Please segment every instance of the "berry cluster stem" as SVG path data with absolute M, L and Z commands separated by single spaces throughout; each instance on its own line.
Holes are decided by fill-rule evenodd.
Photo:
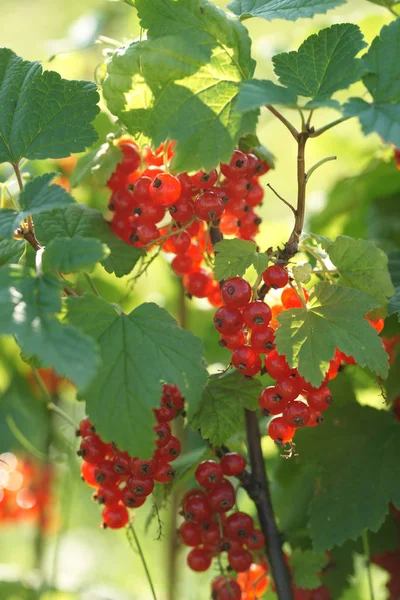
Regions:
M 245 409 L 245 422 L 251 470 L 251 480 L 246 489 L 256 506 L 260 524 L 266 540 L 266 549 L 279 600 L 293 600 L 293 595 L 290 576 L 282 549 L 282 540 L 276 522 L 273 510 L 268 480 L 265 468 L 261 444 L 261 436 L 256 412 Z
M 301 132 L 297 138 L 298 149 L 297 160 L 297 185 L 298 189 L 296 215 L 294 227 L 287 244 L 287 248 L 294 254 L 297 252 L 299 240 L 304 226 L 306 190 L 306 185 L 307 181 L 305 167 L 305 148 L 309 135 L 307 132 Z

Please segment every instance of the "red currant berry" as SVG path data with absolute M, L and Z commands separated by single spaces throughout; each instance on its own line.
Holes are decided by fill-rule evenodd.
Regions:
M 175 273 L 181 276 L 189 274 L 193 269 L 193 262 L 190 256 L 186 254 L 178 255 L 172 260 L 171 266 Z
M 322 424 L 324 420 L 324 418 L 321 412 L 310 409 L 310 418 L 307 424 L 307 427 L 315 427 Z
M 209 274 L 203 271 L 195 271 L 187 275 L 184 280 L 185 287 L 188 293 L 192 296 L 203 298 L 207 296 L 210 285 L 212 280 Z
M 97 464 L 95 463 L 91 463 L 84 461 L 83 461 L 81 465 L 81 474 L 82 478 L 90 487 L 94 487 L 95 488 L 99 486 L 95 478 L 95 471 Z
M 225 476 L 235 476 L 241 473 L 245 470 L 246 466 L 246 460 L 243 455 L 235 452 L 231 452 L 224 455 L 221 459 L 220 465 Z
M 310 393 L 307 394 L 307 401 L 310 407 L 315 410 L 322 412 L 326 410 L 331 406 L 332 402 L 332 396 L 330 391 L 327 387 L 323 386 L 317 389 L 313 389 Z
M 248 570 L 253 561 L 251 553 L 244 549 L 243 548 L 240 552 L 234 553 L 232 551 L 228 552 L 228 559 L 230 567 L 234 570 L 238 572 L 243 572 Z
M 223 474 L 222 468 L 220 464 L 215 461 L 211 460 L 207 460 L 200 463 L 197 468 L 195 472 L 195 478 L 198 484 L 205 488 L 211 488 L 222 480 Z
M 79 457 L 80 456 L 87 462 L 94 463 L 98 463 L 105 458 L 107 451 L 107 446 L 96 434 L 84 437 L 81 442 L 80 447 L 77 453 Z
M 276 385 L 276 391 L 282 398 L 288 402 L 294 400 L 298 397 L 301 392 L 302 388 L 302 382 L 300 377 L 290 377 L 283 379 L 279 380 Z
M 307 425 L 310 419 L 310 410 L 308 406 L 303 402 L 294 400 L 295 401 L 288 402 L 283 412 L 283 417 L 288 424 L 296 428 L 301 427 Z
M 252 329 L 250 343 L 253 350 L 261 354 L 269 352 L 275 348 L 275 334 L 274 330 L 271 327 Z
M 222 577 L 223 580 L 215 590 L 215 595 L 212 596 L 213 600 L 240 600 L 243 598 L 241 589 L 238 583 L 232 578 L 228 578 Z M 246 600 L 251 600 L 251 599 L 246 596 Z
M 168 424 L 164 422 L 158 424 L 153 428 L 156 434 L 156 444 L 157 448 L 162 448 L 167 444 L 171 437 L 171 430 Z
M 254 351 L 250 346 L 243 345 L 237 348 L 233 351 L 232 358 L 232 364 L 244 375 L 249 376 L 253 376 L 257 374 L 261 369 L 261 360 L 259 354 Z
M 132 477 L 128 479 L 127 486 L 135 496 L 139 496 L 140 497 L 144 496 L 146 497 L 152 493 L 154 488 L 154 479 L 141 479 L 136 477 Z
M 202 524 L 202 532 L 201 536 L 202 544 L 209 546 L 217 550 L 221 542 L 221 536 L 219 524 L 217 522 L 211 521 L 211 522 Z
M 224 524 L 224 533 L 227 538 L 241 542 L 245 541 L 249 537 L 252 532 L 254 528 L 254 523 L 252 518 L 247 514 L 243 512 L 238 511 L 230 515 L 226 520 Z
M 231 483 L 227 479 L 223 479 L 220 483 L 212 487 L 209 492 L 208 496 L 209 504 L 213 512 L 219 513 L 223 513 L 227 512 L 234 506 L 235 502 L 235 492 L 234 488 Z
M 282 304 L 286 309 L 297 308 L 302 308 L 302 303 L 300 299 L 295 290 L 289 287 L 285 289 L 282 293 L 281 300 Z M 309 296 L 307 290 L 303 287 L 303 291 L 306 302 Z
M 187 557 L 187 564 L 193 571 L 200 572 L 206 571 L 211 565 L 212 559 L 208 553 L 204 549 L 200 548 L 193 548 L 189 553 Z
M 225 280 L 221 287 L 221 295 L 223 303 L 228 306 L 236 308 L 243 308 L 250 302 L 252 293 L 251 287 L 247 281 L 240 277 L 236 277 Z
M 84 418 L 80 423 L 79 428 L 76 432 L 76 435 L 79 436 L 84 437 L 89 436 L 95 433 L 95 429 L 94 425 L 90 422 L 88 418 Z
M 158 223 L 165 217 L 165 210 L 163 206 L 147 202 L 148 203 L 142 202 L 133 209 L 133 213 L 136 217 L 138 225 L 145 223 L 154 224 Z
M 145 176 L 141 176 L 132 184 L 128 186 L 130 190 L 135 203 L 138 205 L 142 203 L 148 204 L 150 199 L 149 194 L 149 188 L 152 182 L 152 178 Z
M 124 505 L 129 508 L 138 508 L 143 505 L 146 501 L 147 496 L 139 496 L 135 495 L 129 487 L 125 487 L 121 492 L 121 500 Z
M 154 473 L 154 480 L 159 483 L 167 483 L 173 480 L 175 476 L 175 471 L 169 463 L 162 462 L 158 463 Z
M 274 379 L 278 381 L 290 377 L 291 373 L 291 370 L 284 356 L 278 354 L 277 350 L 273 350 L 266 355 L 264 361 L 265 367 L 269 375 Z
M 161 407 L 157 409 L 153 409 L 154 414 L 156 419 L 158 423 L 164 423 L 172 421 L 175 417 L 176 415 L 176 411 L 175 407 L 164 405 L 161 406 Z
M 143 479 L 152 479 L 155 469 L 155 465 L 153 460 L 142 460 L 136 457 L 131 459 L 130 465 L 130 469 L 131 473 L 134 478 Z
M 117 142 L 117 146 L 119 146 L 123 153 L 123 158 L 122 162 L 118 165 L 122 172 L 129 174 L 130 173 L 137 170 L 140 165 L 141 161 L 140 155 L 137 148 L 137 145 L 130 141 L 126 139 L 122 139 Z
M 170 439 L 166 445 L 156 450 L 154 456 L 157 461 L 167 463 L 171 462 L 177 459 L 180 454 L 181 450 L 181 445 L 179 439 L 172 435 Z
M 171 407 L 173 407 L 178 410 L 184 408 L 184 399 L 178 387 L 179 386 L 174 385 L 164 384 L 162 390 L 162 404 Z
M 114 472 L 120 475 L 125 475 L 130 472 L 130 468 L 131 458 L 127 452 L 123 452 L 116 450 L 112 461 Z
M 262 411 L 265 416 L 276 415 L 281 414 L 285 407 L 287 402 L 277 391 L 276 386 L 269 386 L 264 389 L 261 393 L 259 397 L 259 405 Z
M 275 289 L 281 288 L 285 287 L 288 283 L 289 279 L 287 271 L 283 266 L 279 265 L 272 265 L 266 269 L 266 270 L 263 274 L 263 279 L 266 285 Z
M 243 323 L 243 318 L 242 314 L 239 309 L 229 307 L 225 306 L 221 306 L 216 312 L 213 319 L 214 325 L 218 332 L 223 335 L 230 335 L 238 333 L 242 327 Z
M 212 515 L 212 510 L 208 498 L 197 494 L 186 499 L 183 504 L 183 512 L 185 520 L 190 521 L 194 521 L 200 523 L 211 520 Z
M 261 204 L 264 196 L 264 191 L 262 187 L 256 181 L 252 180 L 252 188 L 249 192 L 246 197 L 246 201 L 247 205 L 251 207 L 255 207 Z
M 186 231 L 182 231 L 182 232 L 171 235 L 166 241 L 163 246 L 163 248 L 166 252 L 170 252 L 176 254 L 185 254 L 189 248 L 191 244 L 191 237 Z
M 223 175 L 228 178 L 233 179 L 237 179 L 241 177 L 246 177 L 248 169 L 248 159 L 246 155 L 239 150 L 235 150 L 229 164 L 221 163 L 220 168 Z
M 201 526 L 197 523 L 189 521 L 184 521 L 181 525 L 178 530 L 179 536 L 182 542 L 187 546 L 191 547 L 195 547 L 201 544 L 202 542 L 201 538 L 202 530 Z
M 227 179 L 223 184 L 226 189 L 227 194 L 230 198 L 234 200 L 239 199 L 245 199 L 250 191 L 252 190 L 252 183 L 246 178 L 241 177 L 236 179 Z
M 243 318 L 246 325 L 251 329 L 261 328 L 265 329 L 268 325 L 272 317 L 272 313 L 270 307 L 265 303 L 261 301 L 255 301 L 246 305 L 243 310 Z
M 220 346 L 229 350 L 234 350 L 240 346 L 244 345 L 246 342 L 246 337 L 242 331 L 236 333 L 231 335 L 223 335 L 218 342 Z
M 194 210 L 197 217 L 202 220 L 207 221 L 213 221 L 220 218 L 224 211 L 224 205 L 223 201 L 217 193 L 210 191 L 205 191 L 196 198 L 194 205 Z
M 193 188 L 200 189 L 207 189 L 212 188 L 218 179 L 218 173 L 216 169 L 214 169 L 208 173 L 201 171 L 197 173 L 190 177 L 190 182 Z
M 117 483 L 119 478 L 119 474 L 114 471 L 114 466 L 112 461 L 105 460 L 97 464 L 95 471 L 95 478 L 98 484 L 108 487 Z
M 247 548 L 250 550 L 260 550 L 264 547 L 265 543 L 265 538 L 262 532 L 258 530 L 254 529 L 250 534 L 247 540 L 246 541 Z
M 102 512 L 102 517 L 104 526 L 114 529 L 118 529 L 124 527 L 128 523 L 129 519 L 129 515 L 127 509 L 123 505 L 116 505 L 106 506 Z
M 169 206 L 175 203 L 181 195 L 181 184 L 178 178 L 168 173 L 159 173 L 149 186 L 149 194 L 152 201 L 156 204 L 160 204 L 164 206 Z
M 271 420 L 268 426 L 268 434 L 271 438 L 278 445 L 283 445 L 292 440 L 295 433 L 295 428 L 291 426 L 287 423 L 283 417 L 276 417 L 272 420 Z
M 194 214 L 194 205 L 192 200 L 188 198 L 182 197 L 168 209 L 171 215 L 175 222 L 182 224 L 186 223 L 191 220 Z
M 118 504 L 121 498 L 121 492 L 117 486 L 100 486 L 97 490 L 93 496 L 94 500 L 101 504 L 109 505 Z

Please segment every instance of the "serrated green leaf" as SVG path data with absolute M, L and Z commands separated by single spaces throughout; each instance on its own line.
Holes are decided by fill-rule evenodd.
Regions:
M 310 507 L 310 519 L 309 526 L 315 550 L 325 550 L 341 544 L 348 539 L 357 539 L 366 528 L 376 532 L 385 520 L 390 501 L 400 508 L 400 469 L 397 458 L 400 451 L 400 427 L 388 412 L 367 407 L 362 407 L 356 404 L 342 407 L 336 411 L 333 407 L 333 417 L 316 430 L 313 442 L 314 454 L 316 445 L 319 449 L 319 480 L 318 489 Z M 305 437 L 300 434 L 298 441 L 299 445 Z M 306 460 L 307 450 L 303 458 Z
M 315 552 L 311 550 L 305 550 L 295 549 L 290 556 L 290 566 L 293 570 L 293 577 L 295 585 L 302 589 L 311 590 L 321 586 L 321 580 L 319 575 L 324 566 L 326 566 L 329 560 L 325 552 Z
M 25 246 L 25 242 L 20 240 L 0 239 L 0 267 L 4 265 L 14 263 L 14 264 L 18 263 L 24 251 Z M 1 211 L 0 213 L 0 219 L 1 217 Z
M 97 149 L 91 151 L 80 158 L 71 176 L 71 186 L 75 187 L 88 179 L 92 178 L 95 184 L 101 186 L 105 186 L 110 177 L 115 170 L 118 163 L 122 161 L 123 155 L 120 147 L 111 143 L 106 142 Z
M 27 451 L 43 459 L 49 426 L 49 413 L 43 401 L 33 394 L 32 389 L 22 377 L 15 376 L 10 385 L 0 396 L 0 452 L 9 452 L 17 449 Z
M 400 101 L 396 104 L 382 104 L 384 103 L 371 104 L 360 98 L 351 98 L 345 105 L 343 111 L 344 116 L 351 117 L 358 117 L 364 134 L 368 135 L 372 133 L 377 133 L 385 142 L 394 144 L 400 147 Z
M 214 276 L 216 280 L 220 281 L 227 278 L 237 276 L 242 276 L 249 267 L 253 266 L 259 275 L 267 268 L 269 259 L 267 254 L 257 252 L 257 247 L 255 243 L 247 240 L 237 239 L 219 241 L 214 247 L 215 253 Z
M 239 148 L 243 151 L 247 152 L 251 151 L 261 160 L 266 160 L 271 168 L 274 169 L 275 167 L 275 157 L 270 150 L 263 145 L 255 134 L 246 134 L 239 139 Z
M 314 100 L 322 101 L 328 99 L 338 90 L 345 89 L 358 80 L 365 71 L 365 66 L 360 59 L 355 58 L 359 51 L 366 45 L 359 27 L 352 24 L 345 23 L 335 25 L 322 30 L 306 39 L 297 51 L 277 55 L 273 57 L 274 70 L 281 83 L 300 95 L 308 97 Z
M 250 81 L 246 81 L 241 84 L 237 102 L 237 110 L 244 112 L 250 111 L 268 104 L 273 104 L 295 106 L 297 102 L 297 94 L 292 90 L 275 84 L 271 81 L 267 80 L 260 80 L 254 79 Z
M 68 238 L 56 237 L 46 246 L 43 254 L 42 263 L 43 271 L 47 272 L 54 270 L 67 274 L 82 271 L 91 271 L 97 262 L 104 260 L 110 253 L 109 249 L 97 239 L 93 238 L 85 238 L 76 236 L 73 238 Z
M 310 297 L 308 309 L 299 308 L 285 311 L 277 317 L 281 326 L 277 329 L 275 341 L 278 352 L 285 355 L 290 365 L 297 368 L 302 376 L 314 386 L 321 385 L 330 362 L 334 357 L 336 347 L 349 356 L 353 356 L 360 365 L 369 368 L 377 374 L 385 378 L 388 372 L 388 357 L 376 332 L 363 316 L 377 306 L 376 301 L 361 291 L 323 282 L 319 282 Z
M 80 328 L 98 342 L 102 360 L 101 368 L 85 395 L 88 413 L 106 442 L 112 440 L 122 449 L 144 458 L 151 456 L 154 449 L 154 417 L 151 409 L 159 406 L 162 382 L 176 383 L 185 397 L 189 419 L 196 410 L 207 378 L 207 372 L 202 362 L 203 347 L 201 341 L 190 332 L 179 328 L 175 320 L 163 309 L 152 303 L 143 304 L 128 315 L 118 313 L 115 308 L 100 298 L 86 296 L 82 298 L 68 298 L 68 320 Z
M 386 395 L 388 402 L 393 402 L 396 398 L 400 397 L 400 349 L 398 346 L 394 351 L 393 359 L 391 363 L 388 377 L 385 382 Z
M 386 305 L 389 297 L 393 296 L 394 288 L 390 278 L 387 255 L 380 249 L 368 241 L 360 239 L 357 240 L 347 236 L 338 236 L 334 242 L 328 246 L 328 255 L 338 270 L 340 275 L 339 284 L 349 286 L 363 291 L 368 295 L 374 298 L 382 305 Z
M 21 193 L 19 201 L 20 211 L 9 209 L 0 209 L 0 236 L 5 238 L 13 236 L 14 232 L 19 226 L 21 221 L 25 219 L 28 215 L 35 215 L 53 210 L 55 208 L 61 207 L 74 202 L 72 197 L 63 187 L 56 185 L 49 185 L 55 174 L 48 173 L 37 177 L 28 182 Z
M 120 120 L 131 134 L 142 140 L 150 140 L 154 147 L 167 139 L 176 140 L 175 155 L 172 162 L 172 169 L 176 171 L 210 170 L 221 161 L 228 162 L 241 134 L 253 131 L 257 120 L 257 112 L 251 112 L 244 115 L 236 110 L 236 101 L 240 82 L 251 78 L 254 68 L 250 53 L 250 40 L 246 28 L 206 0 L 165 0 L 161 3 L 156 0 L 135 0 L 142 28 L 149 30 L 147 41 L 131 43 L 128 47 L 117 50 L 108 62 L 107 76 L 103 84 L 103 92 L 109 108 Z
M 35 229 L 38 240 L 44 245 L 48 244 L 53 240 L 58 237 L 75 239 L 81 237 L 97 239 L 109 248 L 110 254 L 101 262 L 108 273 L 114 273 L 117 277 L 121 277 L 131 272 L 139 258 L 144 255 L 144 251 L 128 244 L 116 236 L 100 212 L 80 204 L 75 204 L 65 208 L 41 215 L 35 219 Z
M 372 42 L 367 53 L 363 57 L 363 61 L 368 71 L 362 80 L 377 104 L 383 103 L 388 104 L 400 102 L 400 66 L 398 58 L 400 51 L 400 20 L 394 20 L 389 25 L 385 25 L 381 30 L 379 34 Z
M 51 275 L 37 276 L 27 267 L 15 266 L 5 266 L 0 269 L 0 334 L 14 335 L 24 354 L 36 356 L 44 366 L 52 366 L 60 374 L 72 380 L 80 389 L 84 389 L 95 374 L 98 362 L 96 346 L 92 340 L 70 325 L 62 325 L 54 316 L 61 311 L 61 283 Z
M 215 375 L 211 376 L 205 389 L 200 405 L 191 422 L 192 427 L 201 430 L 202 437 L 209 440 L 211 444 L 219 445 L 223 444 L 233 435 L 243 428 L 244 418 L 244 408 L 251 410 L 256 410 L 258 406 L 258 398 L 262 388 L 261 383 L 254 379 L 247 379 L 237 372 L 231 372 L 224 375 Z
M 0 51 L 0 104 L 2 108 L 0 116 L 0 162 L 18 163 L 22 157 L 30 159 L 61 158 L 73 152 L 81 152 L 96 140 L 96 134 L 91 122 L 99 111 L 97 104 L 99 98 L 95 84 L 83 81 L 64 80 L 54 71 L 42 71 L 41 63 L 25 61 L 9 49 L 3 48 Z
M 323 14 L 332 9 L 345 3 L 345 0 L 248 0 L 233 0 L 228 6 L 232 11 L 242 19 L 253 17 L 260 17 L 268 20 L 281 19 L 292 21 L 302 18 L 311 18 L 316 14 Z

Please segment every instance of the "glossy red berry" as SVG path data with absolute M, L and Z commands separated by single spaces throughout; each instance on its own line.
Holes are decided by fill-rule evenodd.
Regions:
M 164 422 L 165 423 L 159 423 L 153 428 L 156 434 L 156 444 L 157 448 L 161 448 L 167 444 L 171 437 L 171 430 L 168 424 Z
M 136 457 L 131 459 L 130 465 L 130 469 L 131 473 L 134 478 L 145 479 L 152 479 L 155 469 L 155 464 L 153 460 L 142 460 Z
M 132 477 L 128 479 L 127 486 L 133 493 L 136 496 L 140 497 L 144 496 L 146 497 L 152 493 L 154 488 L 154 479 L 141 479 L 137 477 Z
M 261 204 L 264 196 L 264 191 L 262 187 L 258 183 L 253 180 L 252 181 L 252 188 L 248 193 L 246 197 L 246 201 L 247 205 L 251 207 L 255 207 Z
M 184 408 L 184 399 L 177 385 L 164 384 L 162 390 L 162 401 L 161 399 L 162 404 L 171 407 L 173 407 L 178 410 Z
M 246 466 L 246 460 L 243 455 L 235 452 L 229 452 L 224 455 L 221 459 L 220 463 L 224 476 L 235 476 L 241 473 L 245 470 Z
M 203 298 L 207 296 L 208 290 L 212 280 L 209 274 L 205 272 L 201 271 L 196 271 L 188 274 L 184 281 L 187 292 L 191 295 L 196 297 Z
M 168 173 L 160 173 L 153 180 L 149 187 L 149 194 L 151 199 L 155 204 L 159 204 L 165 206 L 169 206 L 175 203 L 181 195 L 181 184 L 178 178 Z
M 216 312 L 213 319 L 214 325 L 218 332 L 223 335 L 230 335 L 235 334 L 239 332 L 243 325 L 243 318 L 242 314 L 240 310 L 232 307 L 222 306 Z
M 105 486 L 110 486 L 117 483 L 120 476 L 119 474 L 115 472 L 113 463 L 112 461 L 104 460 L 97 464 L 95 471 L 95 478 L 98 484 Z
M 116 485 L 111 486 L 100 486 L 97 490 L 93 496 L 94 500 L 101 504 L 109 505 L 118 504 L 121 498 L 121 493 L 119 489 Z
M 186 254 L 178 255 L 172 260 L 171 266 L 175 273 L 181 276 L 185 275 L 189 273 L 193 270 L 193 262 L 190 256 Z
M 187 557 L 187 564 L 193 571 L 200 572 L 206 571 L 210 567 L 212 560 L 211 556 L 202 548 L 193 548 L 189 553 Z
M 251 553 L 244 549 L 236 553 L 232 552 L 233 551 L 228 552 L 228 559 L 230 567 L 234 570 L 238 572 L 244 572 L 249 568 L 253 561 Z
M 171 421 L 175 418 L 176 414 L 176 408 L 171 406 L 163 405 L 161 407 L 157 409 L 153 409 L 154 414 L 156 419 L 158 423 L 166 423 Z
M 171 235 L 165 242 L 163 247 L 165 251 L 173 253 L 178 255 L 181 254 L 185 254 L 188 250 L 191 244 L 191 237 L 186 231 L 182 231 L 182 232 Z
M 326 410 L 331 406 L 332 402 L 332 396 L 330 391 L 327 387 L 323 386 L 317 389 L 313 389 L 310 393 L 307 394 L 307 401 L 310 407 L 315 410 L 322 412 Z
M 289 279 L 287 270 L 283 266 L 279 265 L 272 265 L 266 269 L 266 270 L 263 274 L 263 279 L 266 285 L 275 289 L 281 288 L 285 287 L 288 283 Z
M 218 173 L 216 169 L 214 169 L 208 173 L 204 171 L 200 171 L 190 177 L 190 182 L 193 187 L 197 189 L 207 189 L 212 188 L 218 179 Z
M 123 172 L 128 174 L 136 170 L 140 165 L 141 159 L 137 147 L 133 142 L 126 139 L 120 139 L 117 143 L 123 154 L 123 160 L 118 166 L 121 170 Z
M 230 515 L 226 520 L 224 524 L 224 533 L 227 538 L 241 542 L 245 541 L 249 537 L 252 532 L 254 528 L 254 524 L 253 520 L 250 515 L 246 513 L 238 511 Z
M 282 304 L 286 309 L 297 308 L 302 308 L 302 303 L 300 299 L 295 290 L 289 287 L 285 289 L 282 293 L 281 300 Z M 304 287 L 303 290 L 306 302 L 308 299 L 308 292 Z
M 95 463 L 91 463 L 84 461 L 83 461 L 81 465 L 81 474 L 82 478 L 90 487 L 94 487 L 95 488 L 99 486 L 95 478 L 95 471 L 97 464 Z
M 233 486 L 227 479 L 223 479 L 220 483 L 212 487 L 209 492 L 208 497 L 209 504 L 213 512 L 224 513 L 230 510 L 234 506 L 235 502 L 235 491 Z
M 229 335 L 222 335 L 218 343 L 222 347 L 232 351 L 246 343 L 246 338 L 245 334 L 241 331 L 237 332 L 237 333 Z
M 189 521 L 184 521 L 179 528 L 178 532 L 181 540 L 186 546 L 195 547 L 202 543 L 201 537 L 202 533 L 202 529 L 200 524 Z
M 112 460 L 113 468 L 116 473 L 120 475 L 125 475 L 130 472 L 131 456 L 126 452 L 122 452 L 116 449 L 114 456 Z
M 236 277 L 225 280 L 221 287 L 221 295 L 223 303 L 227 306 L 238 308 L 243 308 L 250 302 L 252 293 L 251 287 L 248 282 L 241 277 Z
M 161 483 L 167 483 L 173 480 L 175 476 L 175 472 L 172 466 L 169 463 L 161 462 L 157 464 L 153 477 L 156 482 Z
M 285 407 L 287 402 L 277 391 L 276 386 L 271 386 L 264 388 L 259 397 L 259 405 L 262 411 L 265 416 L 276 415 L 281 414 Z
M 153 223 L 148 223 L 147 222 L 138 224 L 132 237 L 132 241 L 138 240 L 141 244 L 146 245 L 151 243 L 160 237 L 160 233 L 158 227 Z
M 304 402 L 293 400 L 295 401 L 288 402 L 283 412 L 283 417 L 287 423 L 291 426 L 296 428 L 301 427 L 307 425 L 310 419 L 310 408 Z
M 250 534 L 247 540 L 246 541 L 247 548 L 250 550 L 260 550 L 264 547 L 265 543 L 265 538 L 262 532 L 258 530 L 254 529 Z
M 138 508 L 143 505 L 146 501 L 147 496 L 143 495 L 142 496 L 138 496 L 132 492 L 132 491 L 129 487 L 125 487 L 121 492 L 121 500 L 124 505 L 129 508 Z
M 79 425 L 79 429 L 76 431 L 76 435 L 79 436 L 84 437 L 92 435 L 95 433 L 95 429 L 94 425 L 90 422 L 88 418 L 86 418 L 81 421 Z
M 196 494 L 184 500 L 183 506 L 183 510 L 184 518 L 188 521 L 193 521 L 199 523 L 203 522 L 208 521 L 212 518 L 212 509 L 209 502 L 209 498 L 199 494 Z
M 107 451 L 107 446 L 96 434 L 84 437 L 81 442 L 80 447 L 77 453 L 80 456 L 87 462 L 94 463 L 98 463 L 105 458 Z
M 263 328 L 265 329 L 268 325 L 272 317 L 272 313 L 270 307 L 265 303 L 261 301 L 255 301 L 246 305 L 243 310 L 243 318 L 246 325 L 251 329 Z
M 273 350 L 265 356 L 264 364 L 268 374 L 274 379 L 278 381 L 289 377 L 291 373 L 291 370 L 284 356 L 278 354 L 277 350 Z
M 271 420 L 268 426 L 268 434 L 271 438 L 278 445 L 283 445 L 288 442 L 291 441 L 295 433 L 295 428 L 291 426 L 287 423 L 283 417 L 276 417 L 272 420 Z
M 118 529 L 124 527 L 128 523 L 129 519 L 129 515 L 127 509 L 123 505 L 115 505 L 107 506 L 102 510 L 102 515 L 104 526 L 114 529 Z
M 214 588 L 212 599 L 215 600 L 241 600 L 242 596 L 242 592 L 240 587 L 238 583 L 232 578 L 228 578 L 222 577 L 223 581 L 219 583 L 218 587 Z
M 194 204 L 192 200 L 186 197 L 182 197 L 171 206 L 168 209 L 172 217 L 176 222 L 181 224 L 186 223 L 191 220 L 194 214 Z
M 253 329 L 251 333 L 250 343 L 253 350 L 261 354 L 268 353 L 275 348 L 275 334 L 274 330 L 270 326 L 265 328 L 261 328 Z
M 219 219 L 222 215 L 224 211 L 224 205 L 223 201 L 217 193 L 210 191 L 205 191 L 197 197 L 194 203 L 194 210 L 197 217 L 202 220 L 207 221 L 213 221 Z
M 279 395 L 288 402 L 294 400 L 298 397 L 301 392 L 302 388 L 302 382 L 300 377 L 290 377 L 289 377 L 279 380 L 276 385 L 276 390 Z
M 163 447 L 156 449 L 154 456 L 157 461 L 162 462 L 168 463 L 173 461 L 177 459 L 180 454 L 181 450 L 181 445 L 179 439 L 172 435 L 170 439 Z
M 261 360 L 259 354 L 253 350 L 250 346 L 244 345 L 235 349 L 232 354 L 232 364 L 244 375 L 249 376 L 253 376 L 257 374 L 261 369 Z
M 136 205 L 140 205 L 142 203 L 150 204 L 149 188 L 152 182 L 151 178 L 147 176 L 140 176 L 132 185 L 131 183 L 128 187 L 131 192 L 131 195 Z
M 324 420 L 324 418 L 321 412 L 319 411 L 315 411 L 314 409 L 310 409 L 310 418 L 307 424 L 307 427 L 315 427 L 322 424 Z
M 242 177 L 246 177 L 248 170 L 248 159 L 246 155 L 239 150 L 235 150 L 229 164 L 221 163 L 220 168 L 223 175 L 228 178 L 232 179 L 236 179 Z
M 221 466 L 218 462 L 211 460 L 207 460 L 200 463 L 196 469 L 195 474 L 195 478 L 198 484 L 205 488 L 211 488 L 222 480 L 223 475 L 223 471 Z
M 219 548 L 221 541 L 221 536 L 220 525 L 214 521 L 202 524 L 202 535 L 201 533 L 202 544 L 206 545 L 215 549 Z

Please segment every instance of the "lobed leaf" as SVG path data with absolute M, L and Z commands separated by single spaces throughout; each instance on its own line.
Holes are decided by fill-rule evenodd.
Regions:
M 311 18 L 316 14 L 323 14 L 332 9 L 345 3 L 345 0 L 234 0 L 227 6 L 242 20 L 252 17 L 260 17 L 268 20 L 279 19 L 294 21 L 301 18 Z
M 290 557 L 290 566 L 293 571 L 293 578 L 296 586 L 302 589 L 311 590 L 320 586 L 321 584 L 320 574 L 322 570 L 327 564 L 329 560 L 325 552 L 315 552 L 311 550 L 301 550 L 296 548 L 292 553 Z
M 68 238 L 56 237 L 46 246 L 43 255 L 42 264 L 44 272 L 48 272 L 54 270 L 67 274 L 82 271 L 91 271 L 97 262 L 104 260 L 110 253 L 109 249 L 97 239 L 93 238 L 85 238 L 77 236 L 73 238 Z
M 255 243 L 247 240 L 237 239 L 219 241 L 214 247 L 215 253 L 214 276 L 216 280 L 220 281 L 227 278 L 237 276 L 243 276 L 245 272 L 250 266 L 254 267 L 259 275 L 267 268 L 269 259 L 267 254 L 257 252 L 257 247 Z

